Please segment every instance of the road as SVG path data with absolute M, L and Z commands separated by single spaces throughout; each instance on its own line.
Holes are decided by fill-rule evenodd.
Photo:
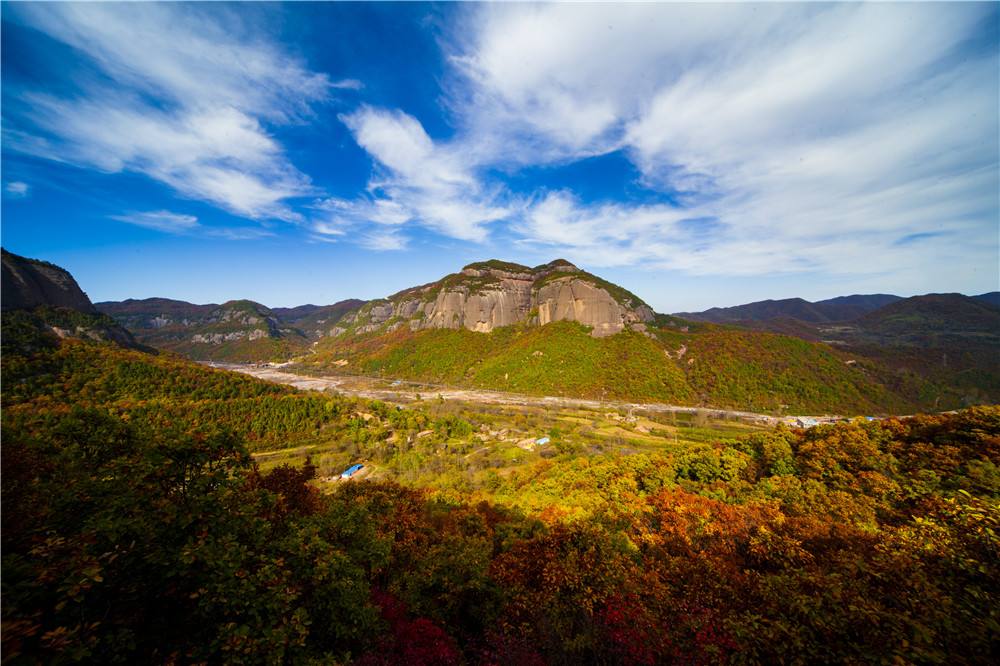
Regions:
M 839 416 L 776 416 L 745 411 L 675 405 L 660 403 L 643 403 L 546 396 L 537 396 L 477 389 L 466 389 L 433 384 L 350 375 L 329 375 L 318 377 L 299 375 L 274 368 L 232 364 L 212 364 L 217 367 L 239 372 L 272 382 L 289 385 L 299 389 L 320 391 L 333 390 L 346 395 L 392 402 L 412 402 L 419 393 L 423 398 L 432 397 L 446 400 L 500 405 L 578 408 L 600 410 L 636 410 L 657 413 L 706 413 L 711 417 L 733 419 L 775 425 L 781 422 L 793 424 L 799 419 L 812 419 L 819 423 L 836 421 L 844 418 Z

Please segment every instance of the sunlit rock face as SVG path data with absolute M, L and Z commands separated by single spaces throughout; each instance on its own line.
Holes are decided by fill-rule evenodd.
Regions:
M 479 332 L 490 332 L 496 328 L 523 323 L 543 325 L 553 321 L 576 321 L 591 328 L 595 337 L 613 335 L 635 324 L 652 321 L 654 315 L 651 309 L 636 298 L 580 270 L 568 262 L 558 260 L 535 268 L 493 261 L 469 265 L 459 273 L 447 277 L 436 283 L 412 289 L 362 309 L 356 316 L 359 325 L 355 330 L 358 334 L 374 331 L 390 320 L 407 321 L 411 331 L 426 328 L 468 329 Z M 620 292 L 616 298 L 608 289 Z
M 624 330 L 628 324 L 648 321 L 652 320 L 652 314 L 648 307 L 628 308 L 618 302 L 605 290 L 583 280 L 567 277 L 550 282 L 538 290 L 537 297 L 539 325 L 544 325 L 550 322 L 564 320 L 575 321 L 593 328 L 592 335 L 599 337 L 613 335 Z

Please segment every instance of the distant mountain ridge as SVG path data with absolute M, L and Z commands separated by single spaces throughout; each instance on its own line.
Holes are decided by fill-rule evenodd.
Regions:
M 904 300 L 904 297 L 888 294 L 870 294 L 844 296 L 812 302 L 799 298 L 760 301 L 731 307 L 715 307 L 699 312 L 678 312 L 673 315 L 687 320 L 721 323 L 759 322 L 786 318 L 811 323 L 845 322 L 854 320 L 893 303 Z M 1000 307 L 1000 292 L 990 292 L 966 297 Z
M 718 323 L 733 323 L 743 321 L 765 321 L 773 319 L 786 318 L 796 319 L 800 321 L 815 323 L 851 320 L 896 301 L 903 297 L 886 294 L 843 296 L 815 302 L 810 302 L 800 298 L 761 301 L 742 305 L 722 308 L 716 307 L 700 312 L 680 312 L 673 315 L 685 319 Z
M 927 333 L 942 333 L 949 334 L 954 332 L 991 334 L 1000 337 L 1000 308 L 990 303 L 989 294 L 971 297 L 956 293 L 944 294 L 928 294 L 900 300 L 858 318 L 856 322 L 862 329 L 896 336 L 903 335 L 917 335 Z
M 731 308 L 716 308 L 700 313 L 687 313 L 678 316 L 748 329 L 790 335 L 811 341 L 819 341 L 881 363 L 901 373 L 914 373 L 957 391 L 965 403 L 1000 400 L 1000 291 L 971 296 L 956 294 L 929 294 L 905 298 L 887 295 L 853 296 L 812 303 L 798 299 L 759 302 Z
M 277 308 L 273 310 L 253 301 L 235 300 L 220 304 L 195 304 L 166 298 L 150 298 L 96 303 L 97 309 L 113 318 L 131 331 L 145 344 L 183 354 L 199 360 L 246 362 L 287 359 L 306 350 L 311 339 L 318 339 L 329 332 L 345 313 L 362 305 L 363 301 L 353 299 L 326 306 L 307 305 L 294 308 Z

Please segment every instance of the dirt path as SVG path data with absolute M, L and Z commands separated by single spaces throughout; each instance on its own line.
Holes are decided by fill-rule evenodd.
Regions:
M 655 413 L 676 413 L 689 414 L 704 413 L 711 417 L 744 420 L 767 424 L 793 423 L 800 418 L 809 418 L 819 422 L 839 421 L 839 416 L 776 416 L 745 411 L 673 405 L 662 403 L 642 403 L 545 396 L 535 396 L 477 389 L 465 389 L 433 384 L 349 375 L 332 375 L 317 377 L 300 375 L 273 368 L 231 364 L 216 364 L 214 366 L 236 371 L 269 381 L 289 385 L 300 389 L 321 391 L 332 389 L 346 395 L 395 402 L 413 402 L 417 393 L 426 398 L 430 397 L 458 401 L 500 405 L 623 410 L 637 410 Z

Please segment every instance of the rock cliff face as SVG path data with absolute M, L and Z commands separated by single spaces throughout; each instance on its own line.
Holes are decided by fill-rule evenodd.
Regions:
M 18 256 L 3 249 L 0 253 L 2 257 L 2 310 L 29 309 L 45 305 L 68 308 L 80 312 L 92 314 L 97 312 L 90 300 L 82 290 L 69 272 L 50 263 Z
M 349 326 L 343 330 L 361 334 L 378 330 L 388 322 L 390 330 L 406 324 L 413 330 L 425 328 L 464 328 L 479 332 L 489 332 L 496 328 L 523 323 L 541 325 L 560 320 L 576 321 L 590 327 L 595 337 L 608 336 L 653 320 L 654 312 L 633 294 L 583 271 L 561 259 L 533 268 L 492 260 L 468 265 L 456 274 L 450 275 L 435 283 L 407 290 L 386 299 L 372 302 L 344 318 L 341 323 Z
M 2 259 L 2 309 L 4 313 L 4 327 L 17 321 L 15 327 L 26 325 L 44 333 L 43 337 L 70 338 L 113 342 L 125 347 L 134 348 L 139 346 L 131 334 L 110 317 L 99 313 L 68 271 L 45 261 L 21 257 L 0 248 Z
M 304 351 L 309 345 L 307 336 L 298 328 L 279 317 L 277 313 L 258 303 L 248 300 L 229 301 L 220 305 L 212 304 L 201 305 L 163 298 L 96 303 L 98 309 L 114 318 L 132 331 L 141 342 L 155 348 L 176 352 L 197 360 L 237 362 L 258 362 L 288 359 Z M 304 312 L 294 313 L 304 316 L 320 310 L 318 306 L 308 306 Z
M 266 306 L 247 300 L 230 301 L 221 305 L 197 305 L 179 301 L 153 298 L 140 301 L 132 300 L 116 303 L 98 303 L 98 309 L 112 316 L 143 339 L 153 345 L 168 341 L 215 345 L 242 340 L 251 341 L 268 338 L 303 337 L 300 331 L 284 324 Z

